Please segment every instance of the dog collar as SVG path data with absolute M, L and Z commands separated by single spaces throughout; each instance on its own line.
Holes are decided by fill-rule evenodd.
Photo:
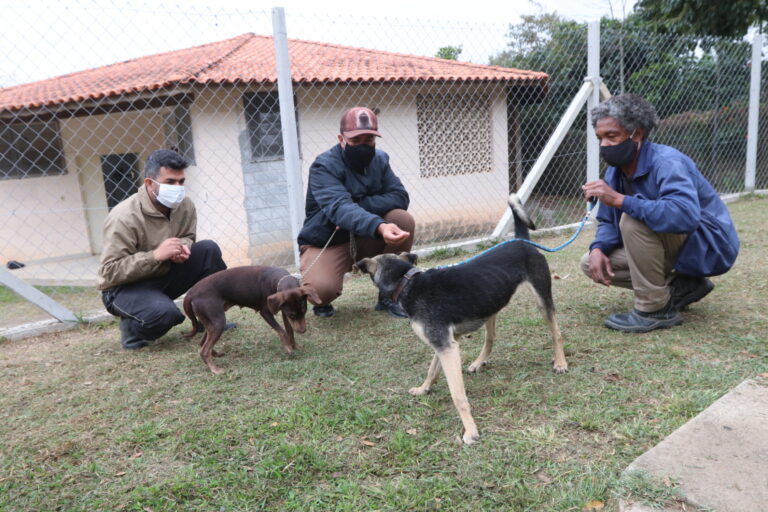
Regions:
M 416 267 L 412 267 L 414 268 L 409 269 L 399 282 L 396 288 L 391 297 L 391 298 L 396 303 L 399 297 L 406 285 L 414 275 L 415 275 L 424 271 Z

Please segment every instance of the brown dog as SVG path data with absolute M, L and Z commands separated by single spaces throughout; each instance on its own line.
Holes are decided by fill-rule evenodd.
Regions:
M 306 329 L 305 315 L 307 308 L 307 297 L 318 304 L 320 300 L 313 288 L 299 285 L 299 281 L 282 268 L 263 266 L 242 266 L 221 271 L 202 279 L 187 292 L 183 304 L 185 313 L 192 323 L 192 330 L 183 336 L 190 338 L 198 332 L 198 319 L 205 329 L 201 342 L 200 356 L 213 373 L 218 374 L 223 371 L 213 364 L 212 358 L 224 355 L 212 349 L 223 332 L 225 324 L 225 311 L 233 306 L 248 307 L 258 311 L 264 319 L 278 334 L 283 350 L 290 355 L 297 349 L 293 331 L 304 333 Z M 285 329 L 277 322 L 274 315 L 281 311 Z

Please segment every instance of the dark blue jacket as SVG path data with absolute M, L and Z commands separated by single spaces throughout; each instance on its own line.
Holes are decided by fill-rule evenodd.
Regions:
M 689 157 L 671 147 L 645 141 L 642 146 L 635 173 L 629 179 L 633 191 L 625 191 L 621 171 L 613 166 L 607 168 L 604 181 L 615 190 L 625 195 L 621 210 L 600 204 L 597 216 L 598 225 L 595 239 L 589 248 L 599 248 L 607 255 L 623 245 L 619 228 L 620 214 L 625 213 L 642 222 L 652 230 L 659 233 L 684 233 L 689 235 L 680 251 L 674 269 L 680 273 L 697 276 L 719 275 L 729 270 L 735 261 L 739 247 L 739 240 L 726 206 Z
M 348 242 L 350 232 L 357 236 L 369 238 L 382 238 L 375 231 L 383 221 L 382 216 L 393 209 L 407 209 L 409 205 L 409 196 L 398 177 L 393 172 L 389 164 L 389 156 L 384 152 L 377 149 L 373 159 L 364 172 L 358 173 L 348 166 L 344 160 L 341 145 L 337 145 L 318 156 L 310 167 L 306 198 L 304 225 L 298 237 L 298 244 L 303 245 L 324 246 L 337 226 L 341 227 L 334 235 L 330 245 L 336 245 Z

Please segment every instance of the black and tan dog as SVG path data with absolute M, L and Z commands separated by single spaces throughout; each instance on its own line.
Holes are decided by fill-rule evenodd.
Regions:
M 370 275 L 375 285 L 399 304 L 407 312 L 413 332 L 434 349 L 435 353 L 428 370 L 426 379 L 421 386 L 409 389 L 411 394 L 420 395 L 428 392 L 439 374 L 440 367 L 444 369 L 451 395 L 464 427 L 463 442 L 473 444 L 479 436 L 465 392 L 461 366 L 461 358 L 457 339 L 462 335 L 476 330 L 485 323 L 486 329 L 485 343 L 478 358 L 468 367 L 468 372 L 476 372 L 487 362 L 495 337 L 495 315 L 509 302 L 520 283 L 528 283 L 534 291 L 554 341 L 553 371 L 563 373 L 567 370 L 562 337 L 555 318 L 555 311 L 551 290 L 551 277 L 546 258 L 529 244 L 521 241 L 510 241 L 481 254 L 462 264 L 423 271 L 415 267 L 416 255 L 404 253 L 398 255 L 386 254 L 360 260 L 356 267 Z M 514 193 L 509 199 L 515 221 L 515 238 L 529 239 L 529 229 L 535 229 Z
M 183 336 L 190 338 L 198 332 L 198 320 L 205 329 L 201 342 L 200 356 L 211 371 L 216 374 L 221 373 L 221 369 L 214 365 L 212 358 L 223 355 L 212 348 L 224 331 L 226 310 L 233 306 L 248 307 L 258 311 L 264 319 L 278 334 L 283 350 L 290 355 L 297 349 L 293 332 L 305 333 L 306 327 L 307 298 L 316 303 L 321 302 L 313 288 L 299 285 L 299 281 L 282 268 L 263 266 L 243 266 L 220 271 L 209 276 L 196 283 L 185 295 L 183 305 L 185 313 L 192 323 L 192 330 Z M 284 330 L 274 317 L 278 312 L 282 312 Z

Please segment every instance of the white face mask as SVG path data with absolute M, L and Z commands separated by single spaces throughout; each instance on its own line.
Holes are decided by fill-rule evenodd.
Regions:
M 161 204 L 171 209 L 178 207 L 181 203 L 185 196 L 184 185 L 179 185 L 161 184 L 154 180 L 151 180 L 159 185 L 159 190 L 156 194 L 157 201 Z

